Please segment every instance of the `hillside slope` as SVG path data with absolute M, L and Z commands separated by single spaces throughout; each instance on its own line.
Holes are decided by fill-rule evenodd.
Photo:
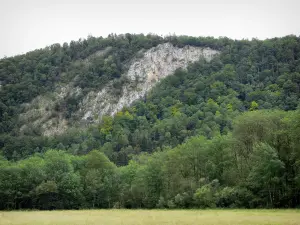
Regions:
M 0 209 L 24 209 L 133 208 L 249 208 L 300 207 L 300 193 L 300 37 L 292 36 L 263 40 L 231 40 L 227 38 L 172 36 L 163 38 L 155 35 L 127 35 L 112 35 L 107 38 L 90 38 L 61 46 L 57 45 L 0 61 L 0 114 Z
M 89 37 L 89 39 L 60 46 L 56 45 L 21 56 L 1 60 L 1 136 L 0 147 L 7 158 L 21 158 L 34 152 L 42 152 L 50 148 L 65 149 L 75 154 L 86 153 L 93 149 L 100 148 L 117 164 L 126 164 L 133 154 L 143 152 L 151 152 L 168 147 L 173 147 L 185 141 L 188 137 L 200 134 L 210 138 L 220 134 L 226 134 L 232 130 L 232 120 L 240 113 L 248 110 L 265 109 L 295 110 L 299 103 L 299 58 L 300 50 L 298 37 L 290 36 L 268 40 L 236 41 L 225 38 L 216 39 L 210 38 L 197 38 L 184 36 L 163 38 L 153 35 L 112 35 L 105 39 Z M 147 93 L 146 98 L 138 100 Z

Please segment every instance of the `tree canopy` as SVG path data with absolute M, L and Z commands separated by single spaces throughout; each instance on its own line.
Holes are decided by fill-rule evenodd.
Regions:
M 300 207 L 300 143 L 299 139 L 300 125 L 300 38 L 295 36 L 262 40 L 233 40 L 226 38 L 175 36 L 162 37 L 155 35 L 142 35 L 124 34 L 98 38 L 92 37 L 62 45 L 57 44 L 22 55 L 0 60 L 0 209 L 19 209 L 28 208 L 51 209 L 98 208 L 186 208 L 241 207 L 245 208 L 266 207 Z M 84 91 L 81 95 L 70 97 L 62 104 L 56 105 L 54 114 L 75 121 L 78 104 L 85 94 L 104 86 L 113 79 L 116 91 L 125 81 L 121 75 L 127 70 L 126 63 L 138 55 L 142 51 L 166 42 L 181 47 L 188 45 L 206 47 L 219 50 L 221 54 L 209 61 L 202 59 L 188 66 L 186 70 L 180 69 L 157 84 L 145 97 L 124 108 L 113 117 L 103 116 L 101 123 L 70 129 L 60 135 L 45 137 L 33 125 L 20 132 L 23 122 L 19 117 L 28 103 L 38 96 L 52 92 L 58 84 L 67 84 L 72 81 Z

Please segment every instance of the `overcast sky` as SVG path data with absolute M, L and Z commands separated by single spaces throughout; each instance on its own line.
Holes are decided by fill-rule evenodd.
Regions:
M 98 36 L 106 36 L 111 33 L 153 33 L 164 35 L 171 33 L 198 36 L 226 36 L 236 39 L 250 38 L 255 37 L 261 39 L 284 36 L 291 34 L 300 35 L 300 0 L 204 0 L 179 0 L 153 0 L 149 1 L 137 0 L 108 0 L 25 0 L 0 0 L 0 26 L 1 30 L 0 49 L 0 58 L 15 55 L 56 43 L 70 42 L 72 40 L 77 40 L 81 37 L 85 38 L 89 35 Z

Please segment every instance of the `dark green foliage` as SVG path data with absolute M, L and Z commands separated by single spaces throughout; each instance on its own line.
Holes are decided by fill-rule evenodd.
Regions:
M 285 110 L 295 110 L 299 103 L 300 89 L 299 77 L 300 61 L 299 37 L 289 36 L 279 39 L 243 41 L 235 41 L 225 38 L 216 39 L 210 38 L 170 37 L 163 39 L 157 36 L 129 35 L 121 36 L 110 35 L 107 39 L 90 37 L 86 40 L 77 42 L 62 46 L 57 45 L 25 55 L 1 60 L 2 75 L 1 102 L 0 106 L 2 135 L 0 135 L 0 146 L 6 157 L 18 159 L 31 154 L 36 150 L 61 147 L 59 144 L 63 144 L 64 148 L 76 154 L 86 153 L 95 148 L 102 148 L 108 154 L 109 158 L 119 165 L 126 165 L 132 154 L 143 152 L 152 152 L 167 146 L 174 147 L 190 136 L 201 135 L 211 138 L 216 135 L 228 133 L 232 128 L 231 120 L 241 112 L 248 110 L 279 108 Z M 56 106 L 57 112 L 64 112 L 64 116 L 72 121 L 77 121 L 73 114 L 78 108 L 78 104 L 86 91 L 103 86 L 109 80 L 116 79 L 114 83 L 115 90 L 120 90 L 123 81 L 117 77 L 127 68 L 123 68 L 124 62 L 134 56 L 136 52 L 142 48 L 149 48 L 165 41 L 169 41 L 176 45 L 181 46 L 187 44 L 218 49 L 222 51 L 221 55 L 210 62 L 200 61 L 190 66 L 187 71 L 179 71 L 162 81 L 144 100 L 138 101 L 129 109 L 125 109 L 114 118 L 109 129 L 104 131 L 101 127 L 92 127 L 87 131 L 70 131 L 60 137 L 50 138 L 40 137 L 39 131 L 34 127 L 23 136 L 18 134 L 18 113 L 22 110 L 21 103 L 30 101 L 36 95 L 52 90 L 54 84 L 58 82 L 67 82 L 73 77 L 81 77 L 75 82 L 85 91 L 81 95 L 74 97 L 68 97 L 64 103 Z M 59 79 L 49 83 L 36 83 L 37 87 L 21 86 L 29 92 L 35 91 L 36 94 L 25 93 L 26 99 L 22 97 L 19 87 L 25 79 L 31 86 L 36 84 L 26 76 L 22 75 L 20 60 L 35 57 L 36 64 L 32 65 L 33 70 L 41 70 L 41 61 L 47 65 L 49 53 L 54 58 L 59 56 L 53 54 L 67 55 L 71 61 L 67 64 L 60 61 Z M 103 56 L 94 57 L 89 55 L 100 50 L 104 51 Z M 42 82 L 41 78 L 37 77 L 37 82 Z M 58 63 L 56 59 L 50 63 Z M 45 91 L 38 91 L 43 87 Z
M 127 35 L 111 35 L 107 38 L 90 38 L 61 46 L 57 45 L 0 61 L 0 133 L 0 149 L 3 156 L 0 160 L 0 209 L 37 208 L 41 209 L 102 208 L 122 207 L 131 208 L 157 208 L 266 207 L 300 207 L 300 144 L 299 140 L 300 124 L 299 100 L 300 94 L 300 37 L 290 36 L 261 41 L 255 39 L 238 41 L 225 38 L 197 38 L 184 36 L 163 38 L 153 35 Z M 121 74 L 127 70 L 124 65 L 142 49 L 147 49 L 164 42 L 170 42 L 180 47 L 191 45 L 221 50 L 221 55 L 208 62 L 201 60 L 189 66 L 187 71 L 179 70 L 159 83 L 145 98 L 135 102 L 131 107 L 125 108 L 113 117 L 104 116 L 100 125 L 91 125 L 86 129 L 71 129 L 61 135 L 53 137 L 42 137 L 39 131 L 33 127 L 21 135 L 18 128 L 22 125 L 17 116 L 24 110 L 23 105 L 39 95 L 53 91 L 57 84 L 66 84 L 72 80 L 84 90 L 81 95 L 66 98 L 66 102 L 55 106 L 56 112 L 63 112 L 63 117 L 76 121 L 74 113 L 78 108 L 78 103 L 87 92 L 103 86 L 110 80 L 114 80 L 113 88 L 118 91 L 125 81 Z
M 300 124 L 299 118 L 300 112 L 268 111 L 263 110 L 243 114 L 235 120 L 232 134 L 214 137 L 210 140 L 202 136 L 193 137 L 175 148 L 149 154 L 145 153 L 134 157 L 127 166 L 116 167 L 104 154 L 97 150 L 92 151 L 85 156 L 74 156 L 63 151 L 50 150 L 43 154 L 38 153 L 26 159 L 15 162 L 11 162 L 4 159 L 0 159 L 0 209 L 37 208 L 42 209 L 99 208 L 118 208 L 122 207 L 131 208 L 209 208 L 220 207 L 224 208 L 287 207 L 300 207 L 299 167 L 300 157 L 299 137 L 295 134 Z M 255 129 L 258 124 L 263 124 L 266 129 Z M 247 123 L 250 117 L 253 123 Z M 243 134 L 248 131 L 249 137 Z M 275 129 L 271 133 L 269 128 Z

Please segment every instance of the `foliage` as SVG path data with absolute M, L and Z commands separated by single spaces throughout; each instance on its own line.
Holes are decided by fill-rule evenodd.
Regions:
M 171 36 L 163 38 L 155 35 L 126 35 L 90 38 L 61 46 L 55 45 L 19 56 L 0 60 L 0 147 L 1 151 L 0 164 L 0 209 L 36 208 L 41 209 L 102 208 L 178 208 L 237 207 L 251 208 L 258 207 L 300 207 L 300 144 L 299 140 L 300 124 L 299 109 L 300 85 L 300 38 L 293 36 L 263 40 L 231 40 L 227 38 L 196 38 L 184 36 Z M 71 129 L 61 135 L 45 138 L 33 127 L 26 133 L 20 133 L 21 122 L 18 117 L 28 102 L 40 95 L 53 91 L 58 85 L 72 82 L 83 90 L 83 94 L 101 87 L 113 79 L 117 88 L 122 84 L 121 75 L 126 69 L 126 62 L 132 59 L 141 49 L 147 49 L 164 42 L 169 42 L 180 47 L 187 45 L 207 47 L 220 50 L 221 54 L 209 62 L 201 59 L 184 70 L 179 70 L 159 83 L 146 97 L 117 113 L 114 117 L 104 116 L 100 124 L 89 125 L 85 128 Z M 82 96 L 71 98 L 55 108 L 65 117 L 76 119 L 77 106 Z
M 94 150 L 86 155 L 76 156 L 57 150 L 49 150 L 43 154 L 38 153 L 26 159 L 14 162 L 8 161 L 2 158 L 0 162 L 0 209 L 37 208 L 41 209 L 97 208 L 111 208 L 115 207 L 138 208 L 184 208 L 241 207 L 245 208 L 262 207 L 298 207 L 300 203 L 299 168 L 300 154 L 299 141 L 295 132 L 299 125 L 299 111 L 288 112 L 260 110 L 246 113 L 237 118 L 234 122 L 233 133 L 208 139 L 202 136 L 190 138 L 184 143 L 173 148 L 151 154 L 142 154 L 133 158 L 127 166 L 116 167 L 100 150 Z M 266 129 L 253 129 L 260 124 Z M 242 132 L 251 131 L 247 137 Z M 271 126 L 275 132 L 268 131 Z M 247 123 L 250 117 L 253 123 Z

